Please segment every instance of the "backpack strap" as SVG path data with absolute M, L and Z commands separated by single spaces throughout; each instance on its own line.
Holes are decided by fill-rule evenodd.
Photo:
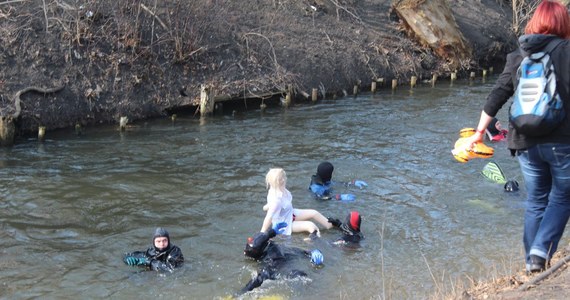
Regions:
M 554 38 L 556 39 L 551 40 L 543 50 L 542 52 L 544 52 L 548 54 L 552 53 L 552 51 L 561 44 L 564 40 L 559 38 Z
M 563 40 L 559 38 L 558 38 L 551 40 L 544 48 L 541 52 L 544 54 L 538 60 L 542 59 L 545 55 L 547 55 L 551 56 L 551 54 L 562 42 Z M 545 66 L 546 66 L 548 74 L 549 74 L 552 66 L 553 65 L 552 58 L 550 57 L 547 61 Z

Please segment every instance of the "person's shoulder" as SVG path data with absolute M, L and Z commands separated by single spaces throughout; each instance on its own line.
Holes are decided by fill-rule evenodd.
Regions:
M 508 66 L 509 62 L 513 65 L 517 65 L 518 66 L 522 61 L 524 57 L 524 55 L 523 51 L 519 48 L 518 48 L 507 54 L 507 59 L 506 57 L 507 63 Z
M 524 54 L 523 50 L 519 47 L 516 48 L 507 53 L 507 57 L 520 56 L 524 55 Z
M 567 55 L 568 52 L 570 52 L 570 40 L 566 39 L 565 38 L 555 50 L 554 48 L 553 54 L 550 56 L 553 56 L 553 59 L 564 60 L 562 61 L 570 62 L 570 56 Z
M 292 199 L 292 195 L 290 191 L 288 189 L 284 189 L 280 195 L 278 196 L 284 200 L 290 200 Z
M 278 191 L 276 189 L 270 188 L 267 193 L 267 198 L 272 200 L 278 196 Z
M 181 248 L 175 245 L 172 245 L 172 247 L 171 254 L 172 252 L 177 253 L 181 256 L 182 256 L 182 252 Z

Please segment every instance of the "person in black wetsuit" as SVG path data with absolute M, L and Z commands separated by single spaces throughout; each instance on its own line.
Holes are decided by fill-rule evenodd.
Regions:
M 245 256 L 252 258 L 261 263 L 262 267 L 257 273 L 256 278 L 251 279 L 241 291 L 242 294 L 258 287 L 266 280 L 273 280 L 280 276 L 287 278 L 293 278 L 307 276 L 306 272 L 295 269 L 289 269 L 287 262 L 293 259 L 300 258 L 310 258 L 311 263 L 317 266 L 322 265 L 324 259 L 322 253 L 317 249 L 309 251 L 299 248 L 281 246 L 270 239 L 274 238 L 287 224 L 284 222 L 278 224 L 266 232 L 259 232 L 253 237 L 248 238 L 244 251 Z
M 334 170 L 334 166 L 329 162 L 325 161 L 318 165 L 316 174 L 312 175 L 310 184 L 308 189 L 316 196 L 314 197 L 320 200 L 330 200 L 332 199 L 344 201 L 351 201 L 355 200 L 356 196 L 352 194 L 333 194 L 333 186 L 338 185 L 342 185 L 349 186 L 353 185 L 357 187 L 362 188 L 368 186 L 367 183 L 361 180 L 355 180 L 348 182 L 338 182 L 332 180 L 332 175 Z
M 354 245 L 358 243 L 365 238 L 361 231 L 361 217 L 358 211 L 351 211 L 347 216 L 344 223 L 340 224 L 339 228 L 342 232 L 342 236 L 334 242 L 334 244 L 341 245 L 345 245 L 350 244 Z
M 278 224 L 273 228 L 266 232 L 259 232 L 253 237 L 249 237 L 243 254 L 260 262 L 262 267 L 258 272 L 255 278 L 251 279 L 241 291 L 243 293 L 250 291 L 258 287 L 266 280 L 275 280 L 279 275 L 288 278 L 293 278 L 307 276 L 305 272 L 295 269 L 287 270 L 287 263 L 290 259 L 308 257 L 313 265 L 318 266 L 322 264 L 324 259 L 322 253 L 317 249 L 309 251 L 299 248 L 281 246 L 271 240 L 275 236 L 280 233 L 281 228 L 286 227 L 286 222 Z M 358 211 L 351 211 L 347 216 L 344 223 L 335 219 L 334 225 L 342 231 L 341 237 L 331 243 L 335 245 L 358 246 L 360 241 L 365 238 L 361 231 L 361 217 Z M 318 237 L 314 236 L 315 240 Z
M 502 128 L 500 121 L 495 117 L 493 117 L 490 122 L 485 132 L 486 132 L 488 139 L 492 142 L 496 142 L 505 140 L 507 136 L 508 132 L 508 130 Z
M 171 272 L 176 268 L 182 266 L 184 259 L 181 249 L 178 246 L 171 244 L 169 234 L 165 229 L 160 227 L 155 230 L 152 242 L 152 246 L 145 251 L 137 251 L 125 254 L 123 258 L 124 263 L 130 266 L 142 266 L 150 270 L 165 272 Z

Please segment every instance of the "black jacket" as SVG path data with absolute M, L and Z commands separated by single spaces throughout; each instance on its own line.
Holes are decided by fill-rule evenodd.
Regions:
M 246 244 L 244 254 L 249 257 L 257 260 L 261 264 L 261 268 L 255 277 L 250 280 L 240 292 L 240 294 L 250 291 L 260 286 L 266 280 L 273 280 L 280 276 L 288 278 L 293 278 L 307 276 L 306 272 L 293 268 L 287 263 L 296 258 L 310 258 L 310 252 L 300 248 L 282 246 L 270 240 L 277 235 L 274 230 L 270 229 L 267 233 L 258 233 L 251 243 Z
M 179 267 L 183 265 L 184 259 L 181 249 L 175 245 L 169 245 L 168 249 L 161 251 L 157 251 L 154 246 L 149 247 L 146 251 L 136 251 L 131 253 L 127 253 L 124 257 L 132 256 L 138 258 L 146 257 L 148 261 L 146 267 L 152 270 L 166 272 L 171 272 L 175 268 Z
M 562 100 L 563 100 L 566 117 L 561 125 L 548 135 L 537 137 L 530 137 L 517 133 L 509 122 L 508 144 L 508 148 L 512 150 L 519 150 L 526 149 L 538 144 L 551 143 L 557 143 L 570 144 L 570 40 L 564 40 L 550 55 L 554 66 L 557 79 L 557 90 Z M 517 71 L 524 55 L 523 51 L 527 53 L 533 53 L 541 50 L 553 39 L 558 37 L 551 35 L 533 34 L 519 37 L 520 48 L 508 54 L 506 64 L 493 89 L 489 95 L 483 109 L 489 116 L 494 117 L 503 106 L 514 94 L 517 83 Z

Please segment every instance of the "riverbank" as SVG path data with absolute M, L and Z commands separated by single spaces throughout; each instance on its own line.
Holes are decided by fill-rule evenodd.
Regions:
M 302 97 L 317 88 L 319 98 L 352 94 L 355 84 L 368 91 L 372 81 L 384 77 L 387 83 L 396 78 L 400 84 L 407 84 L 412 75 L 421 80 L 430 80 L 435 73 L 442 79 L 457 71 L 460 78 L 474 72 L 480 76 L 482 69 L 493 67 L 500 69 L 506 52 L 514 48 L 516 39 L 511 31 L 511 9 L 495 0 L 469 0 L 448 2 L 458 27 L 473 51 L 458 70 L 452 70 L 445 60 L 407 34 L 390 1 L 276 1 L 263 5 L 256 1 L 178 1 L 174 0 L 136 4 L 128 2 L 101 1 L 72 4 L 56 3 L 34 6 L 25 1 L 6 3 L 0 7 L 1 42 L 0 106 L 4 115 L 14 112 L 13 96 L 19 91 L 30 86 L 49 88 L 65 85 L 64 90 L 51 94 L 29 93 L 21 96 L 22 107 L 17 126 L 19 136 L 35 135 L 39 126 L 44 126 L 47 130 L 117 123 L 122 115 L 132 121 L 168 116 L 174 113 L 194 113 L 202 84 L 211 87 L 213 95 L 234 98 L 258 97 L 285 91 L 290 87 L 297 92 L 295 101 L 308 101 Z
M 518 273 L 506 275 L 503 277 L 495 278 L 488 281 L 475 283 L 470 287 L 459 294 L 461 295 L 454 295 L 450 298 L 479 299 L 499 299 L 503 300 L 526 299 L 567 299 L 570 288 L 570 271 L 567 264 L 570 259 L 570 246 L 566 243 L 564 247 L 557 252 L 551 262 L 551 268 L 546 270 L 545 272 L 529 275 L 522 269 Z

